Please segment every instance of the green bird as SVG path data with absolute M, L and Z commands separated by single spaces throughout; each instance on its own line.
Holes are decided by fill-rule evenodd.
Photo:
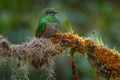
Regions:
M 59 13 L 52 8 L 48 8 L 50 9 L 46 9 L 45 14 L 46 15 L 42 18 L 40 20 L 38 24 L 38 26 L 36 30 L 36 35 L 34 35 L 38 38 L 43 37 L 48 38 L 55 35 L 58 31 L 60 26 L 58 18 L 57 19 L 56 13 Z

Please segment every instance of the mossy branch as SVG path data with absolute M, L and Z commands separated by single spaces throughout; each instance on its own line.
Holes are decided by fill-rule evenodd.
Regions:
M 19 59 L 19 63 L 21 60 L 24 61 L 26 63 L 27 63 L 31 64 L 34 68 L 39 69 L 44 73 L 45 76 L 46 74 L 47 80 L 55 80 L 54 63 L 54 56 L 60 53 L 60 52 L 55 49 L 55 45 L 48 39 L 44 38 L 37 39 L 37 38 L 32 39 L 32 41 L 30 41 L 30 42 L 19 45 L 9 45 L 6 39 L 1 36 L 0 37 L 0 54 L 4 57 L 14 57 Z
M 118 53 L 119 52 L 113 49 L 110 49 L 107 47 L 103 45 L 100 45 L 94 41 L 90 38 L 86 38 L 80 37 L 76 34 L 70 33 L 57 33 L 54 38 L 54 41 L 58 41 L 61 45 L 61 46 L 65 48 L 67 47 L 71 47 L 71 55 L 73 56 L 75 52 L 79 52 L 79 53 L 84 55 L 85 53 L 88 57 L 88 60 L 92 67 L 95 67 L 97 70 L 96 75 L 97 73 L 97 77 L 101 77 L 106 79 L 109 80 L 119 80 L 120 78 L 120 54 Z M 79 79 L 74 79 L 77 80 Z
M 53 57 L 61 53 L 62 50 L 68 47 L 71 47 L 71 51 L 70 51 L 72 59 L 72 66 L 74 78 L 74 80 L 78 80 L 78 77 L 76 65 L 73 58 L 75 52 L 79 52 L 81 54 L 85 55 L 85 53 L 88 57 L 88 60 L 92 67 L 95 67 L 97 70 L 96 75 L 97 73 L 97 77 L 101 77 L 106 79 L 107 80 L 119 80 L 120 78 L 120 55 L 118 52 L 103 45 L 100 45 L 94 41 L 90 38 L 86 38 L 80 37 L 76 34 L 70 33 L 57 33 L 55 36 L 48 39 L 43 38 L 37 39 L 35 38 L 31 41 L 30 42 L 19 45 L 13 45 L 9 46 L 7 40 L 0 36 L 0 51 L 1 55 L 6 56 L 13 56 L 17 57 L 21 60 L 27 61 L 28 62 L 34 66 L 36 68 L 43 68 L 43 65 L 46 65 L 47 63 L 47 66 L 44 66 L 44 71 L 45 70 L 48 72 L 52 72 L 49 74 L 54 74 L 53 68 L 54 62 Z M 48 71 L 51 70 L 52 68 L 52 71 Z M 52 76 L 48 77 L 51 78 L 51 77 Z M 50 65 L 51 63 L 51 67 Z M 49 64 L 49 68 L 48 66 Z M 50 80 L 49 78 L 48 80 Z M 48 62 L 49 61 L 51 62 Z

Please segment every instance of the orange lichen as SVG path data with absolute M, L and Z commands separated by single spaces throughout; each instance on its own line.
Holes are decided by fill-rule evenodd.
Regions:
M 59 40 L 60 43 L 61 41 L 61 45 L 65 45 L 63 46 L 68 47 L 75 48 L 76 50 L 77 51 L 82 51 L 80 52 L 84 54 L 85 50 L 84 47 L 84 43 L 83 38 L 78 36 L 77 34 L 69 33 L 57 33 L 54 38 L 54 40 Z M 55 38 L 56 38 L 57 39 L 55 39 Z
M 106 69 L 111 71 L 111 76 L 110 74 L 111 78 L 115 78 L 114 79 L 119 77 L 120 79 L 120 54 L 117 53 L 111 49 L 106 48 L 108 47 L 102 46 L 96 46 L 94 52 L 95 58 L 97 58 L 98 59 L 100 63 L 104 64 Z
M 73 58 L 72 59 L 72 64 L 71 64 L 73 72 L 74 78 L 74 80 L 79 80 L 79 76 L 78 76 L 76 64 Z
M 120 54 L 114 50 L 110 49 L 109 48 L 105 46 L 101 46 L 94 41 L 90 38 L 84 38 L 80 37 L 76 34 L 70 33 L 58 33 L 54 36 L 54 40 L 55 40 L 59 39 L 62 45 L 62 46 L 67 47 L 71 47 L 72 56 L 74 55 L 74 51 L 75 53 L 76 51 L 82 54 L 85 54 L 85 52 L 88 56 L 88 60 L 90 63 L 92 67 L 96 67 L 97 71 L 97 75 L 107 79 L 118 80 L 120 79 Z M 74 73 L 74 70 L 73 71 Z

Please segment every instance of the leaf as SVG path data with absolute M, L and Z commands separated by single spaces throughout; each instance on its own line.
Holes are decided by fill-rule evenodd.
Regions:
M 102 38 L 102 35 L 100 38 L 100 44 L 103 45 L 104 45 Z
M 71 24 L 69 20 L 64 20 L 64 25 L 69 32 L 74 33 L 73 29 L 72 28 Z
M 96 43 L 101 44 L 99 45 L 104 45 L 102 38 L 103 37 L 97 38 L 96 36 Z
M 96 37 L 96 43 L 98 43 L 99 45 L 100 40 L 99 42 L 99 38 Z

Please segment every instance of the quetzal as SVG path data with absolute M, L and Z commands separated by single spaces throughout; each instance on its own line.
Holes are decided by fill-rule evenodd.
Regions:
M 54 35 L 58 32 L 60 25 L 59 26 L 59 21 L 56 15 L 56 13 L 59 13 L 52 8 L 48 8 L 50 9 L 46 9 L 45 14 L 46 15 L 42 18 L 40 20 L 38 24 L 38 26 L 36 30 L 36 36 L 37 38 L 42 37 L 48 38 Z

